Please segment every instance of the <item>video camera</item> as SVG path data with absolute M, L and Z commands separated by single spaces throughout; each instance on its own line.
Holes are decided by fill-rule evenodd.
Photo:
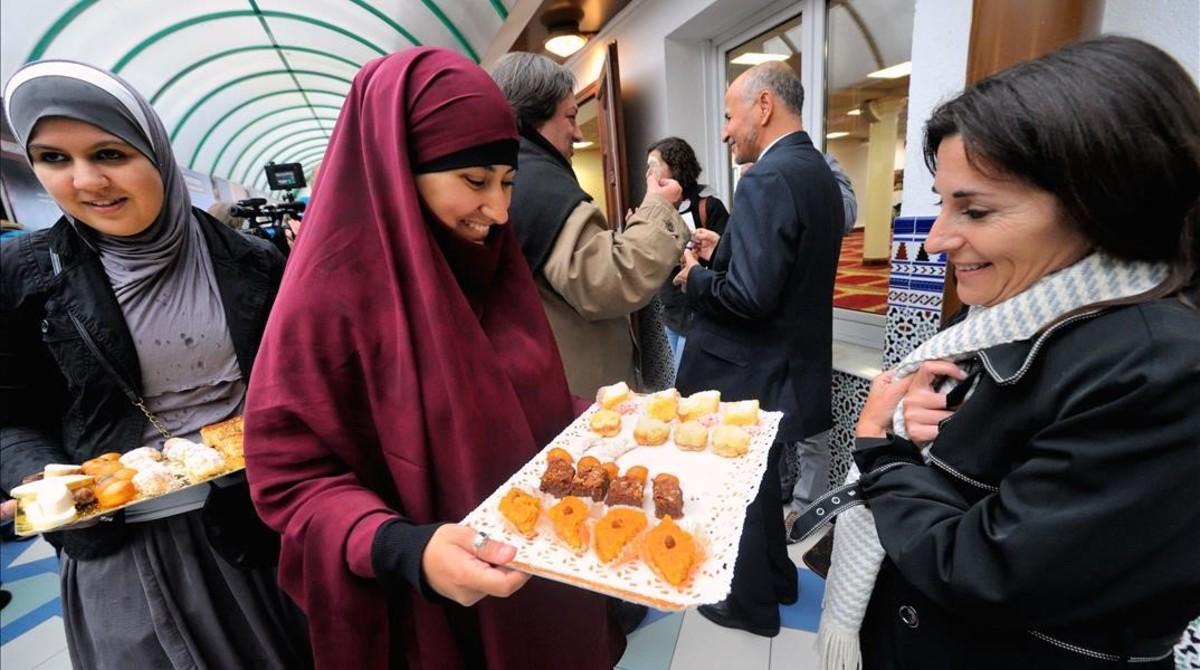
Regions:
M 230 216 L 245 219 L 244 231 L 273 243 L 286 257 L 290 250 L 289 242 L 294 240 L 294 230 L 285 223 L 286 218 L 300 219 L 305 207 L 304 202 L 295 202 L 292 190 L 305 187 L 306 183 L 302 165 L 298 163 L 277 164 L 270 162 L 263 167 L 271 190 L 286 190 L 281 203 L 269 203 L 265 198 L 252 198 L 238 201 L 230 209 Z
M 251 198 L 238 201 L 230 209 L 230 215 L 237 218 L 246 219 L 243 231 L 271 242 L 287 257 L 290 249 L 289 240 L 294 237 L 293 231 L 285 222 L 286 218 L 300 219 L 306 205 L 302 202 L 287 201 L 275 204 L 269 203 L 265 198 Z

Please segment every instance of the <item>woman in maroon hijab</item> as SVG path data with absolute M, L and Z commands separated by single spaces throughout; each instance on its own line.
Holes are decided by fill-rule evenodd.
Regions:
M 450 51 L 422 47 L 369 62 L 356 77 L 328 147 L 302 238 L 293 251 L 256 363 L 245 410 L 247 468 L 255 502 L 265 521 L 283 535 L 279 582 L 307 613 L 318 668 L 612 668 L 624 648 L 623 637 L 606 615 L 605 598 L 497 567 L 513 558 L 515 549 L 492 540 L 475 549 L 473 530 L 449 522 L 461 519 L 574 417 L 561 362 L 530 274 L 510 227 L 505 224 L 517 152 L 516 125 L 504 97 L 482 69 Z

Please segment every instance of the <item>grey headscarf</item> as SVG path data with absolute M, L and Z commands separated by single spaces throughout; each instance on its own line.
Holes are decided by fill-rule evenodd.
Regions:
M 166 130 L 151 106 L 129 84 L 109 73 L 84 64 L 67 61 L 42 61 L 26 65 L 16 72 L 5 87 L 8 119 L 28 158 L 29 139 L 38 121 L 53 116 L 86 122 L 122 139 L 147 157 L 158 169 L 164 187 L 164 206 L 153 223 L 142 233 L 126 237 L 103 234 L 68 216 L 82 238 L 97 251 L 135 343 L 142 376 L 142 391 L 148 407 L 178 436 L 194 434 L 202 426 L 227 418 L 240 408 L 245 387 L 232 344 L 207 244 L 192 210 L 187 186 L 175 161 Z M 157 438 L 154 428 L 148 425 L 145 436 L 147 443 Z

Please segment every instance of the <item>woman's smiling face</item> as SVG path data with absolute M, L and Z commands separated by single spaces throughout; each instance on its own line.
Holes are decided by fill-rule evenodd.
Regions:
M 1052 194 L 1015 179 L 985 174 L 975 169 L 967 160 L 961 137 L 951 136 L 942 141 L 938 149 L 934 191 L 942 197 L 941 210 L 925 242 L 925 250 L 930 253 L 946 252 L 954 267 L 958 296 L 967 305 L 992 306 L 1017 295 L 1045 276 L 1076 262 L 1089 252 L 1089 244 L 1081 234 L 1062 221 L 1058 201 Z
M 135 235 L 147 229 L 156 219 L 163 206 L 164 188 L 158 169 L 146 156 L 120 138 L 88 123 L 66 118 L 50 117 L 39 121 L 34 128 L 27 148 L 37 179 L 65 213 L 100 233 L 123 237 Z

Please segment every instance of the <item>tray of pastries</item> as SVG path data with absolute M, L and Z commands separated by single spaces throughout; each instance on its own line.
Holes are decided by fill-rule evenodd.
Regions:
M 595 403 L 464 519 L 463 523 L 518 548 L 510 567 L 535 575 L 665 610 L 679 610 L 724 599 L 729 592 L 746 508 L 756 495 L 782 413 L 761 411 L 757 400 L 724 401 L 716 390 L 683 397 L 674 388 L 654 394 L 635 394 L 623 382 L 600 389 Z
M 164 442 L 161 449 L 147 446 L 136 448 L 124 453 L 109 452 L 79 464 L 48 464 L 41 473 L 35 473 L 10 492 L 19 504 L 14 526 L 18 535 L 29 536 L 48 531 L 68 530 L 86 521 L 111 514 L 121 509 L 194 486 L 203 485 L 212 480 L 244 469 L 242 417 L 236 417 L 201 429 L 201 444 L 181 438 L 170 438 Z

